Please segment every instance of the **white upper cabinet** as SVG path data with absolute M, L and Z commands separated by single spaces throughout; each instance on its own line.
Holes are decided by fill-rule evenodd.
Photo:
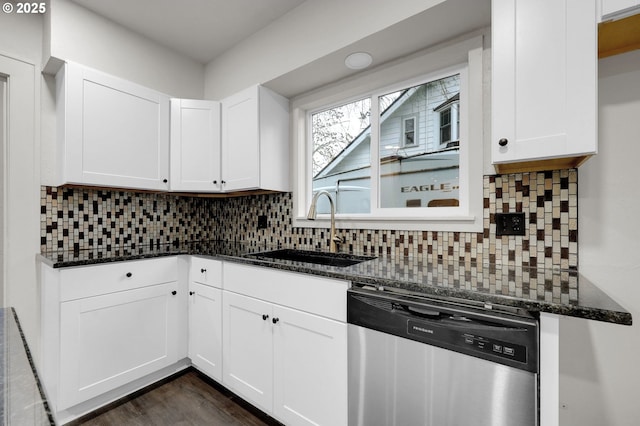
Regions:
M 211 192 L 221 190 L 220 175 L 220 103 L 216 101 L 177 99 L 171 99 L 171 117 L 170 184 L 171 190 Z
M 261 189 L 279 191 L 289 191 L 289 104 L 287 99 L 261 86 L 253 86 L 222 100 L 222 191 L 235 191 L 251 189 Z
M 498 173 L 558 168 L 576 167 L 597 151 L 597 0 L 492 0 L 492 160 Z
M 167 95 L 75 63 L 66 63 L 56 76 L 56 95 L 58 128 L 56 154 L 51 159 L 53 174 L 44 184 L 57 186 L 70 184 L 167 191 L 214 192 L 229 192 L 253 190 L 289 191 L 289 104 L 287 99 L 261 86 L 253 86 L 219 102 L 202 100 L 170 99 Z
M 77 64 L 66 63 L 57 76 L 58 150 L 58 185 L 67 183 L 144 189 L 165 190 L 169 189 L 169 97 L 163 94 L 138 85 Z

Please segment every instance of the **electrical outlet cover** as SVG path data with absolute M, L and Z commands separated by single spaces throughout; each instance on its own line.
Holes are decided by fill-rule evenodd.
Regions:
M 267 220 L 267 216 L 265 215 L 259 215 L 258 218 L 257 225 L 258 229 L 266 229 L 268 226 Z
M 517 213 L 495 213 L 496 232 L 496 236 L 513 235 L 519 235 L 524 236 L 526 232 L 525 212 L 519 212 Z

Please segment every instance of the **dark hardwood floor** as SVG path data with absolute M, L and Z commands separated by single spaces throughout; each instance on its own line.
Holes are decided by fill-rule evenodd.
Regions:
M 108 425 L 133 425 L 137 426 L 160 425 L 185 426 L 190 425 L 225 425 L 272 426 L 281 425 L 277 421 L 256 409 L 241 399 L 195 370 L 190 369 L 185 372 L 119 401 L 105 408 L 72 422 L 71 425 L 103 426 Z

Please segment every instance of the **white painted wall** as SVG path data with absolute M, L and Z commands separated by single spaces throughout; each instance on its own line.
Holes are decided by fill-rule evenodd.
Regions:
M 204 94 L 204 65 L 192 60 L 181 54 L 161 46 L 156 43 L 86 9 L 68 0 L 52 0 L 48 12 L 44 17 L 44 36 L 42 40 L 43 62 L 46 67 L 51 57 L 65 61 L 73 61 L 142 85 L 175 97 L 202 99 Z M 55 79 L 47 74 L 44 78 L 42 94 L 42 139 L 41 146 L 42 154 L 41 175 L 43 184 L 51 184 L 56 182 L 56 150 Z
M 6 108 L 8 112 L 7 141 L 3 147 L 5 188 L 3 199 L 5 222 L 3 249 L 5 257 L 5 296 L 4 305 L 15 307 L 28 341 L 35 356 L 39 355 L 39 290 L 37 284 L 35 256 L 39 249 L 39 118 L 40 80 L 39 75 L 42 38 L 42 17 L 35 15 L 2 14 L 0 16 L 0 73 L 7 76 L 8 88 Z
M 51 43 L 44 47 L 45 52 L 56 58 L 73 61 L 140 84 L 175 97 L 202 99 L 204 94 L 204 65 L 192 60 L 181 54 L 164 47 L 84 8 L 68 0 L 51 0 L 49 15 L 46 23 L 51 29 L 51 35 L 45 33 L 45 43 Z
M 565 318 L 561 321 L 561 365 L 560 400 L 563 405 L 560 424 L 567 426 L 585 426 L 592 425 L 625 426 L 637 425 L 640 420 L 640 404 L 638 400 L 638 386 L 640 379 L 640 227 L 636 225 L 640 212 L 640 143 L 640 50 L 601 60 L 599 65 L 599 153 L 579 169 L 579 259 L 581 272 L 633 314 L 635 326 L 621 326 L 593 321 Z
M 206 66 L 205 87 L 205 99 L 221 99 L 253 84 L 266 82 L 296 69 L 438 4 L 445 0 L 324 0 L 320 1 L 307 1 L 287 14 L 232 48 Z
M 66 0 L 51 0 L 47 16 L 37 15 L 0 14 L 0 73 L 9 75 L 9 84 L 15 83 L 9 106 L 12 119 L 9 123 L 10 145 L 6 155 L 8 189 L 5 200 L 8 225 L 5 231 L 6 279 L 7 283 L 5 305 L 16 307 L 34 356 L 39 357 L 40 318 L 40 299 L 35 266 L 35 255 L 40 251 L 39 204 L 41 168 L 45 177 L 50 164 L 45 160 L 54 157 L 55 137 L 56 133 L 54 83 L 50 77 L 39 75 L 44 61 L 51 55 L 66 60 L 76 61 L 169 94 L 187 98 L 202 98 L 204 85 L 204 66 L 156 44 Z M 44 160 L 42 169 L 40 163 L 41 153 Z

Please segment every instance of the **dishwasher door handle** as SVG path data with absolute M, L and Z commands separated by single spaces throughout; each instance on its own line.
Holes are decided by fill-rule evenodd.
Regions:
M 392 307 L 397 310 L 401 311 L 405 315 L 411 316 L 413 320 L 425 323 L 440 324 L 452 329 L 476 332 L 481 332 L 489 330 L 503 333 L 516 332 L 526 332 L 527 328 L 516 326 L 508 326 L 502 323 L 473 319 L 468 318 L 463 315 L 453 315 L 424 307 L 424 308 L 412 306 L 400 303 L 393 303 Z
M 391 306 L 397 309 L 399 308 L 406 312 L 410 314 L 421 318 L 438 319 L 443 317 L 442 312 L 435 310 L 426 308 L 420 308 L 398 303 L 395 303 Z

